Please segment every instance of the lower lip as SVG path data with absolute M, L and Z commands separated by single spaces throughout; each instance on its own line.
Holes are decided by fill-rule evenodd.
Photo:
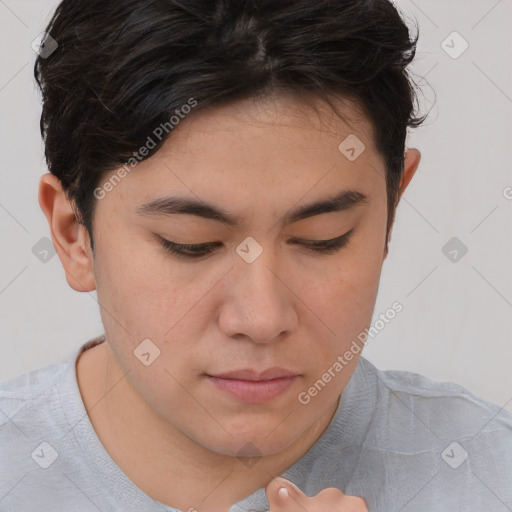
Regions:
M 298 376 L 293 376 L 273 379 L 262 381 L 254 381 L 230 379 L 208 376 L 208 379 L 218 388 L 229 393 L 234 396 L 240 401 L 247 403 L 260 404 L 271 400 L 279 395 L 289 388 Z

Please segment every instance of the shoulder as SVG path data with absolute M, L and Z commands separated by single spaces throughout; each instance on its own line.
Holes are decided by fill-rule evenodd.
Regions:
M 67 400 L 67 406 L 74 402 L 80 402 L 80 393 L 77 386 L 76 377 L 76 362 L 82 352 L 104 341 L 104 334 L 84 343 L 73 351 L 64 361 L 36 369 L 0 383 L 0 449 L 10 436 L 23 435 L 26 439 L 32 430 L 38 438 L 42 429 L 50 431 L 66 428 L 67 420 L 66 409 L 61 402 L 64 396 Z
M 30 478 L 23 475 L 36 475 L 37 464 L 44 469 L 52 462 L 56 454 L 55 450 L 48 445 L 49 440 L 60 436 L 64 426 L 62 422 L 63 416 L 59 398 L 58 385 L 64 375 L 67 363 L 59 363 L 32 371 L 0 383 L 0 459 L 6 464 L 0 464 L 0 488 L 8 489 L 23 478 L 29 483 Z M 14 499 L 15 493 L 10 493 L 9 499 Z M 56 446 L 52 439 L 51 446 Z M 14 503 L 19 504 L 19 499 Z
M 32 410 L 37 409 L 38 405 L 45 403 L 52 394 L 54 386 L 62 376 L 67 364 L 63 362 L 54 364 L 28 372 L 8 380 L 0 382 L 0 409 L 4 414 L 0 416 L 0 432 L 4 431 L 3 427 L 11 421 L 15 421 L 15 417 L 21 413 L 25 408 L 30 407 Z
M 354 495 L 365 495 L 376 510 L 397 510 L 397 498 L 390 493 L 381 493 L 384 488 L 402 489 L 412 497 L 404 510 L 418 511 L 431 510 L 494 510 L 505 504 L 512 507 L 512 416 L 502 405 L 494 404 L 477 396 L 464 387 L 452 382 L 438 382 L 418 373 L 394 370 L 383 371 L 378 369 L 366 359 L 361 358 L 353 388 L 365 389 L 356 391 L 357 407 L 351 403 L 351 413 L 357 415 L 364 409 L 364 401 L 368 402 L 364 418 L 360 423 L 363 438 L 355 461 L 350 490 Z M 373 487 L 368 489 L 368 474 L 372 477 Z M 424 492 L 416 491 L 425 488 Z
M 59 405 L 59 392 L 64 390 L 69 392 L 68 388 L 76 388 L 76 374 L 75 366 L 78 358 L 81 353 L 105 341 L 104 334 L 87 341 L 68 355 L 66 360 L 30 371 L 8 380 L 0 382 L 0 412 L 4 412 L 0 416 L 0 438 L 4 430 L 3 427 L 17 418 L 20 422 L 22 417 L 28 416 L 30 421 L 34 421 L 38 411 L 48 417 L 48 404 L 52 401 Z M 72 389 L 73 395 L 77 399 L 76 389 Z M 31 415 L 26 415 L 29 410 Z
M 0 383 L 0 465 L 0 489 L 5 489 L 4 493 L 0 492 L 0 510 L 33 510 L 35 501 L 40 512 L 54 510 L 60 505 L 75 510 L 98 510 L 96 503 L 101 503 L 110 510 L 121 510 L 113 507 L 116 486 L 112 485 L 107 489 L 105 485 L 105 477 L 115 465 L 105 452 L 88 418 L 81 396 L 76 377 L 76 362 L 81 352 L 100 342 L 93 339 L 74 351 L 66 361 L 41 368 Z M 113 481 L 120 478 L 114 474 Z
M 496 437 L 509 448 L 512 460 L 512 413 L 508 412 L 504 407 L 481 398 L 462 386 L 451 382 L 439 382 L 417 373 L 398 370 L 380 370 L 367 360 L 361 357 L 360 363 L 365 374 L 372 374 L 378 391 L 380 414 L 385 416 L 388 421 L 396 421 L 398 425 L 405 422 L 417 424 L 421 424 L 435 436 L 443 438 L 473 439 L 478 435 L 480 439 L 485 436 Z

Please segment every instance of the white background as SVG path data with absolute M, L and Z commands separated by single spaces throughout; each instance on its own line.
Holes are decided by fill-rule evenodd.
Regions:
M 420 29 L 419 50 L 412 69 L 425 94 L 424 105 L 436 104 L 424 126 L 409 134 L 408 146 L 419 148 L 423 156 L 420 167 L 399 205 L 388 258 L 384 264 L 374 320 L 397 300 L 405 307 L 366 347 L 363 355 L 382 369 L 401 369 L 421 373 L 435 380 L 457 382 L 481 397 L 512 410 L 512 202 L 503 191 L 512 186 L 511 123 L 511 66 L 512 0 L 404 0 L 397 3 L 407 18 L 417 19 Z M 0 0 L 0 142 L 1 146 L 0 229 L 0 381 L 46 365 L 66 360 L 74 349 L 87 340 L 103 332 L 95 293 L 77 293 L 68 286 L 57 254 L 45 264 L 32 253 L 32 247 L 43 237 L 50 237 L 49 228 L 37 200 L 39 178 L 46 171 L 39 131 L 40 102 L 32 72 L 35 55 L 30 43 L 43 30 L 57 2 L 38 0 Z M 455 30 L 470 44 L 467 50 L 455 60 L 440 45 Z M 455 264 L 440 250 L 453 236 L 459 238 L 468 248 L 467 254 Z M 461 44 L 451 36 L 446 42 L 457 50 Z

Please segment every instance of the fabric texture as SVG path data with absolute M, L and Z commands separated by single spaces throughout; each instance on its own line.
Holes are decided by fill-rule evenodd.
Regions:
M 355 372 L 341 396 L 337 410 L 328 427 L 308 452 L 282 474 L 310 497 L 328 487 L 336 487 L 347 494 L 365 497 L 370 512 L 512 511 L 512 415 L 504 409 L 477 397 L 464 388 L 452 383 L 432 381 L 422 375 L 401 371 L 381 371 L 361 356 Z M 180 511 L 154 500 L 133 484 L 113 461 L 97 436 L 86 412 L 77 383 L 75 364 L 80 352 L 104 341 L 104 334 L 83 344 L 67 361 L 30 372 L 0 384 L 0 512 L 147 512 Z M 263 487 L 231 507 L 230 512 L 267 511 L 269 506 Z

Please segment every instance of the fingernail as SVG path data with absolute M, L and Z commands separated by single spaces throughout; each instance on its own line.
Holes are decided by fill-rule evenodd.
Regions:
M 278 492 L 279 496 L 283 499 L 287 498 L 289 494 L 287 488 L 283 487 L 281 488 L 280 488 Z

